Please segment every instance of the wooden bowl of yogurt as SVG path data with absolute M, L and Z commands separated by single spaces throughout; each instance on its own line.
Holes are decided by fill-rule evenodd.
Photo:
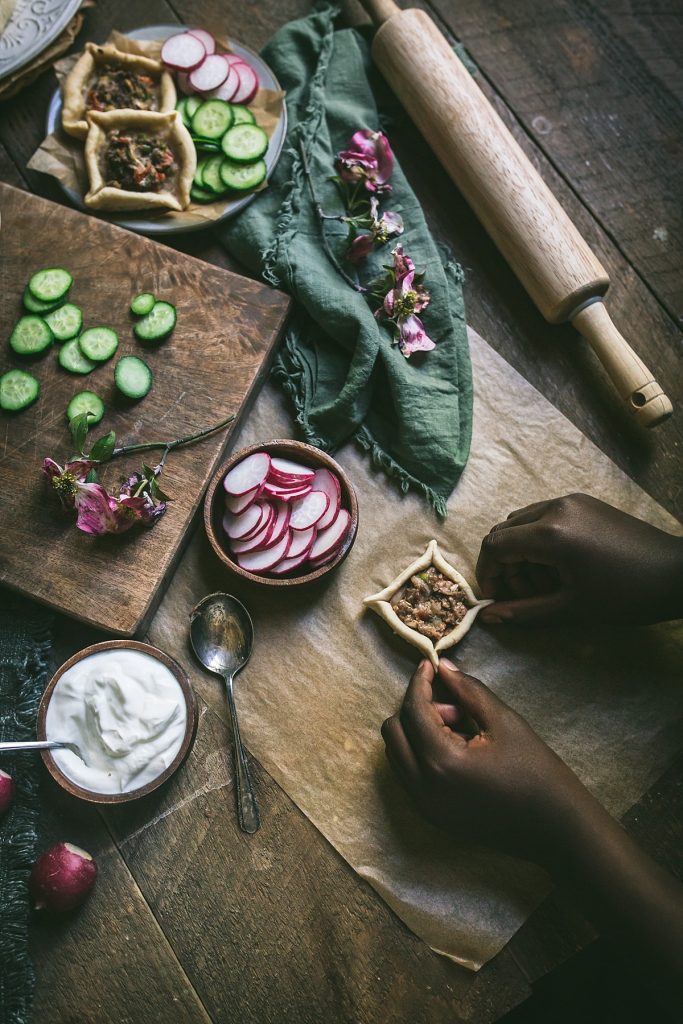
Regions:
M 83 759 L 67 748 L 42 751 L 42 756 L 48 771 L 58 784 L 72 795 L 91 802 L 105 804 L 126 802 L 147 795 L 167 781 L 181 765 L 190 751 L 197 729 L 197 710 L 195 697 L 187 676 L 179 664 L 163 652 L 148 644 L 131 640 L 112 640 L 91 645 L 71 657 L 55 673 L 43 694 L 38 711 L 37 736 L 39 740 L 62 740 L 77 744 Z

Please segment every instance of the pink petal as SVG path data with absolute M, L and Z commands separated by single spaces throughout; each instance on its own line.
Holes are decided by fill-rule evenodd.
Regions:
M 99 483 L 80 484 L 75 499 L 75 504 L 77 512 L 77 528 L 86 533 L 96 535 L 121 532 L 134 524 L 134 516 L 128 525 L 123 525 L 117 513 L 118 502 Z
M 412 353 L 419 351 L 429 351 L 435 348 L 435 344 L 427 335 L 421 320 L 416 315 L 411 315 L 398 323 L 400 335 L 399 338 L 399 346 L 400 350 L 405 357 L 409 358 Z
M 349 249 L 348 256 L 349 260 L 354 263 L 358 263 L 367 257 L 368 254 L 372 251 L 374 243 L 374 239 L 372 235 L 366 234 L 360 234 L 355 237 L 352 242 Z

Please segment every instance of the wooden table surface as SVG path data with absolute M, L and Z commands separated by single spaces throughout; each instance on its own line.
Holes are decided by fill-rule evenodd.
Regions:
M 552 895 L 493 961 L 474 976 L 430 952 L 357 877 L 257 763 L 253 766 L 266 824 L 256 840 L 244 841 L 231 814 L 225 728 L 211 713 L 205 715 L 200 752 L 213 783 L 200 785 L 189 769 L 171 795 L 107 815 L 49 791 L 47 834 L 73 836 L 98 857 L 106 881 L 76 920 L 35 924 L 32 939 L 38 974 L 34 1019 L 68 1024 L 131 1024 L 159 1022 L 360 1022 L 368 1024 L 494 1021 L 530 996 L 532 985 L 592 939 L 594 933 L 562 892 Z M 449 241 L 465 270 L 468 322 L 646 490 L 675 515 L 683 508 L 680 465 L 683 437 L 683 382 L 680 328 L 683 312 L 683 258 L 681 65 L 683 8 L 634 0 L 435 0 L 421 4 L 453 38 L 462 41 L 478 65 L 478 82 L 607 267 L 612 281 L 609 309 L 675 403 L 675 416 L 649 434 L 631 424 L 592 354 L 571 329 L 547 326 L 410 124 L 392 132 L 392 142 L 439 238 Z M 74 47 L 144 23 L 222 24 L 239 40 L 259 48 L 283 22 L 308 12 L 309 0 L 149 0 L 145 5 L 97 0 Z M 41 140 L 53 76 L 46 72 L 17 98 L 0 105 L 0 178 L 62 202 L 51 181 L 26 170 L 27 161 Z M 673 871 L 681 870 L 683 805 L 680 769 L 674 768 L 624 819 L 638 841 Z M 209 232 L 168 243 L 217 265 L 232 266 Z M 56 661 L 96 637 L 64 619 L 57 623 Z M 359 8 L 349 4 L 349 17 L 359 19 Z

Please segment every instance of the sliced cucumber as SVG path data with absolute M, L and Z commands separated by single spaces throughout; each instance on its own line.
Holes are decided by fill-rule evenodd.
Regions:
M 73 303 L 67 303 L 57 309 L 45 315 L 45 320 L 51 329 L 57 341 L 65 341 L 75 337 L 81 329 L 83 321 L 82 310 Z
M 256 120 L 252 111 L 248 108 L 244 106 L 236 104 L 231 104 L 233 113 L 233 125 L 237 125 L 243 123 L 255 124 Z
M 186 110 L 189 117 L 191 119 L 203 101 L 196 95 L 192 95 L 187 97 L 186 98 Z
M 84 375 L 89 373 L 96 368 L 97 364 L 84 356 L 79 346 L 78 339 L 74 338 L 63 345 L 59 352 L 58 361 L 61 367 L 69 372 L 76 374 Z
M 39 395 L 40 385 L 37 379 L 27 372 L 17 369 L 11 369 L 0 377 L 0 408 L 9 411 L 20 411 L 34 402 Z
M 213 140 L 219 140 L 233 124 L 233 114 L 231 105 L 226 101 L 218 99 L 213 99 L 200 103 L 191 118 L 191 127 L 192 133 L 204 139 Z
M 190 191 L 191 201 L 199 203 L 210 203 L 216 201 L 217 197 L 215 193 L 209 191 L 198 187 L 192 184 Z
M 202 156 L 197 162 L 195 173 L 193 179 L 193 185 L 199 188 L 204 188 L 203 179 L 203 171 L 205 166 L 212 157 L 208 156 Z
M 268 147 L 268 138 L 264 130 L 255 124 L 243 123 L 230 128 L 222 137 L 221 144 L 223 152 L 229 159 L 241 163 L 252 163 L 264 155 Z
M 93 327 L 86 330 L 79 336 L 78 343 L 82 353 L 87 358 L 96 362 L 105 362 L 114 354 L 118 347 L 119 341 L 117 333 L 109 327 Z
M 33 297 L 27 285 L 24 291 L 22 299 L 25 309 L 30 312 L 42 315 L 55 309 L 62 305 L 65 297 L 54 302 L 41 302 Z
M 181 97 L 176 104 L 176 109 L 180 114 L 184 125 L 189 129 L 191 126 L 191 119 L 187 112 L 187 97 Z
M 127 397 L 133 399 L 140 399 L 147 395 L 153 384 L 153 375 L 151 369 L 144 361 L 135 356 L 123 356 L 116 364 L 114 375 L 116 386 Z
M 134 325 L 134 333 L 141 341 L 156 341 L 167 337 L 175 327 L 177 317 L 175 308 L 171 303 L 157 300 L 151 312 Z
M 11 348 L 19 355 L 35 355 L 47 349 L 53 342 L 54 338 L 52 330 L 45 320 L 37 315 L 32 314 L 21 317 L 11 333 L 9 341 Z
M 192 139 L 197 150 L 202 152 L 206 152 L 210 154 L 220 153 L 221 151 L 220 140 L 218 142 L 201 138 L 193 135 Z
M 130 312 L 139 317 L 145 315 L 151 311 L 155 302 L 155 296 L 151 293 L 141 293 L 134 297 L 130 305 Z
M 267 171 L 265 161 L 260 160 L 250 164 L 236 163 L 226 157 L 222 162 L 220 168 L 220 176 L 226 188 L 236 191 L 249 191 L 257 187 L 266 179 Z
M 72 275 L 66 270 L 62 268 L 46 268 L 33 274 L 28 283 L 28 289 L 34 298 L 42 302 L 55 302 L 65 296 L 73 282 Z
M 67 407 L 66 414 L 69 421 L 81 414 L 87 414 L 88 426 L 99 423 L 104 416 L 104 404 L 100 397 L 93 392 L 85 390 L 74 395 Z
M 224 158 L 221 154 L 217 154 L 205 160 L 203 165 L 201 186 L 203 189 L 219 195 L 226 191 L 226 187 L 221 178 L 220 173 L 220 167 Z

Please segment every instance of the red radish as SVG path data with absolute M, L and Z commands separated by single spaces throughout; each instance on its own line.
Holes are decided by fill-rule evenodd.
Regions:
M 230 538 L 235 540 L 246 539 L 249 534 L 257 531 L 263 520 L 264 514 L 264 506 L 260 503 L 256 503 L 239 515 L 234 515 L 228 512 L 224 517 L 223 522 L 223 527 L 226 533 Z
M 313 489 L 321 491 L 327 494 L 330 499 L 330 503 L 326 512 L 317 524 L 318 531 L 324 529 L 332 525 L 341 506 L 341 488 L 338 479 L 332 472 L 327 469 L 319 469 L 315 474 L 312 483 Z
M 242 64 L 249 64 L 246 60 L 238 55 L 233 53 L 227 53 L 224 55 L 231 65 L 235 63 Z
M 283 488 L 268 482 L 263 487 L 263 493 L 269 497 L 285 501 L 292 501 L 303 497 L 311 491 L 311 486 L 307 485 L 296 489 Z
M 309 563 L 312 569 L 317 569 L 333 561 L 338 555 L 342 546 L 340 544 L 327 554 L 317 559 L 310 559 Z
M 256 506 L 260 508 L 260 517 L 256 524 L 243 536 L 237 539 L 244 540 L 249 540 L 259 533 L 274 522 L 274 511 L 269 503 L 258 502 Z
M 207 55 L 211 55 L 215 53 L 216 49 L 216 40 L 209 32 L 200 28 L 198 29 L 192 29 L 188 30 L 189 34 L 199 39 L 203 43 Z
M 307 551 L 297 556 L 287 557 L 282 560 L 276 565 L 272 567 L 269 571 L 276 575 L 283 575 L 301 566 L 307 560 Z
M 14 784 L 11 776 L 0 769 L 0 817 L 6 813 L 11 805 L 14 797 Z
M 269 478 L 277 483 L 280 478 L 285 485 L 292 480 L 300 482 L 308 482 L 314 477 L 315 471 L 292 461 L 276 457 L 273 457 L 270 464 Z
M 317 560 L 322 558 L 343 543 L 350 524 L 350 515 L 347 510 L 341 509 L 332 525 L 326 529 L 318 532 L 316 539 L 310 551 L 310 556 L 311 560 Z
M 97 877 L 97 865 L 89 853 L 69 843 L 59 842 L 42 854 L 34 864 L 31 872 L 29 886 L 36 910 L 63 911 L 72 910 L 83 902 L 91 891 Z
M 275 524 L 274 519 L 268 518 L 263 527 L 255 534 L 248 539 L 244 540 L 235 540 L 231 541 L 230 546 L 231 551 L 236 555 L 245 553 L 249 551 L 254 551 L 261 550 L 270 546 Z
M 244 495 L 232 496 L 226 493 L 225 500 L 226 509 L 236 515 L 246 510 L 249 506 L 255 502 L 261 492 L 261 487 L 255 487 Z
M 317 528 L 313 526 L 306 530 L 291 531 L 291 544 L 288 553 L 288 558 L 293 558 L 303 553 L 307 555 L 315 539 Z
M 233 102 L 237 104 L 247 104 L 254 98 L 259 87 L 259 81 L 255 71 L 247 63 L 239 64 L 236 61 L 232 66 L 238 70 L 240 81 L 240 87 L 233 98 Z
M 161 49 L 161 58 L 164 63 L 177 70 L 188 72 L 199 66 L 206 56 L 206 50 L 201 40 L 187 32 L 182 32 L 169 37 L 164 43 Z
M 290 535 L 287 531 L 280 541 L 274 546 L 261 551 L 245 553 L 237 556 L 238 564 L 246 570 L 257 574 L 269 571 L 274 566 L 278 564 L 287 555 L 290 542 Z
M 227 76 L 222 84 L 216 88 L 202 93 L 204 99 L 221 99 L 229 103 L 239 87 L 239 76 L 232 66 L 228 65 L 228 72 Z
M 288 531 L 290 519 L 290 508 L 288 504 L 284 502 L 276 502 L 275 507 L 275 517 L 273 531 L 271 538 L 271 543 L 279 541 L 284 534 Z
M 211 54 L 206 56 L 202 63 L 189 74 L 188 83 L 198 92 L 205 93 L 209 91 L 218 89 L 226 80 L 232 68 L 221 54 Z
M 292 507 L 289 525 L 292 530 L 306 530 L 315 525 L 325 514 L 329 506 L 329 497 L 321 491 L 311 491 L 308 495 L 292 503 Z
M 227 493 L 234 496 L 244 495 L 248 491 L 265 483 L 269 471 L 271 460 L 269 455 L 265 452 L 257 452 L 241 461 L 231 469 L 224 479 L 223 485 Z

